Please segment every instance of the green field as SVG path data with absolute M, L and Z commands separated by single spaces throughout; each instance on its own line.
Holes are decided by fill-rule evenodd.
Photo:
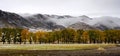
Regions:
M 102 48 L 107 48 L 116 47 L 119 45 L 115 44 L 0 44 L 0 50 L 88 50 Z

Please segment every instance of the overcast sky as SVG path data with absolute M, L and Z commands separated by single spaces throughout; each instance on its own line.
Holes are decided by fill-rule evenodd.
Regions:
M 13 12 L 18 13 L 29 13 L 33 14 L 35 13 L 50 14 L 65 15 L 70 15 L 74 16 L 87 15 L 91 17 L 102 16 L 113 16 L 120 17 L 120 0 L 0 0 L 0 8 L 1 10 Z

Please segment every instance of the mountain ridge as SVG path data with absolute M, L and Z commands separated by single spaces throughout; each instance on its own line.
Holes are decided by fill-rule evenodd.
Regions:
M 44 29 L 51 29 L 49 30 L 57 29 L 61 29 L 68 28 L 73 26 L 77 28 L 76 29 L 80 28 L 81 29 L 87 29 L 85 28 L 92 29 L 98 29 L 102 30 L 111 29 L 120 29 L 120 23 L 119 25 L 120 18 L 112 17 L 103 17 L 95 18 L 91 18 L 85 15 L 84 15 L 77 17 L 72 16 L 68 15 L 58 16 L 60 15 L 56 15 L 40 14 L 36 14 L 30 15 L 24 16 L 26 15 L 21 15 L 14 13 L 4 11 L 0 10 L 0 24 L 1 22 L 0 27 L 2 28 L 6 27 L 10 27 L 17 28 L 15 27 L 22 28 L 30 28 L 37 29 L 35 28 Z

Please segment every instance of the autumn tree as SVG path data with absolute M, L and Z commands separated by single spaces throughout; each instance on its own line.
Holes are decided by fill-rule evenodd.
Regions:
M 6 35 L 5 36 L 8 43 L 9 45 L 11 41 L 10 33 L 11 35 L 12 29 L 8 28 L 6 32 Z
M 85 30 L 77 30 L 76 38 L 74 38 L 75 42 L 79 43 L 83 42 L 82 41 L 81 37 L 82 39 L 82 35 L 84 31 Z
M 105 37 L 106 39 L 105 35 L 105 32 L 103 31 L 99 31 L 100 42 L 103 43 L 105 43 Z
M 39 31 L 35 33 L 36 35 L 36 41 L 40 43 L 45 42 L 46 42 L 45 39 L 45 32 L 41 31 Z
M 0 27 L 0 39 L 3 39 L 2 38 L 2 29 Z M 0 41 L 1 43 L 1 40 Z
M 117 30 L 116 35 L 116 43 L 118 43 L 119 45 L 120 41 L 120 30 Z
M 28 29 L 23 29 L 21 33 L 21 38 L 24 43 L 25 45 L 27 40 L 28 39 L 29 33 Z
M 61 41 L 61 36 L 62 38 L 61 31 L 54 31 L 53 35 L 54 33 L 54 38 L 57 43 L 60 43 Z
M 82 35 L 82 38 L 81 38 L 83 42 L 84 43 L 88 43 L 89 41 L 89 36 L 88 31 L 84 31 Z
M 31 45 L 34 37 L 34 33 L 33 32 L 29 32 L 28 35 L 28 40 Z
M 53 34 L 53 32 L 47 32 L 45 36 L 46 38 L 46 42 L 49 43 L 53 43 L 54 39 Z
M 115 36 L 116 32 L 115 34 L 114 30 L 105 30 L 105 33 L 106 39 L 105 39 L 107 43 L 113 43 L 115 39 Z
M 3 45 L 6 41 L 6 36 L 5 38 L 7 29 L 6 28 L 2 28 L 2 39 L 1 39 L 3 43 Z
M 76 31 L 72 29 L 65 29 L 61 31 L 62 39 L 63 42 L 66 43 L 71 43 L 69 42 L 73 43 L 74 41 L 75 36 L 76 38 Z

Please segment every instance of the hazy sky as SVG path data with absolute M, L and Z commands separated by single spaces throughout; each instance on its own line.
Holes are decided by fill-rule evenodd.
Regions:
M 6 11 L 8 11 L 18 13 L 29 13 L 33 14 L 35 13 L 50 14 L 65 15 L 70 15 L 74 16 L 87 15 L 92 17 L 101 16 L 115 16 L 120 17 L 120 0 L 0 0 L 0 9 Z

